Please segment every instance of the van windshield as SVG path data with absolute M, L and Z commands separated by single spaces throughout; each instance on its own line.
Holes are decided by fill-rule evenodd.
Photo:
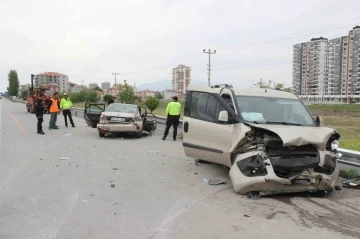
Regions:
M 287 125 L 310 126 L 316 126 L 315 122 L 311 114 L 309 113 L 300 100 L 295 99 L 291 99 L 268 97 L 246 96 L 237 95 L 236 98 L 238 105 L 239 105 L 241 114 L 245 122 L 263 124 L 282 124 Z

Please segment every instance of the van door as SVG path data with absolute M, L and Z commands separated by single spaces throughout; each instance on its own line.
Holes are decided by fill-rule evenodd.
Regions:
M 224 165 L 231 167 L 231 152 L 234 128 L 236 122 L 235 113 L 219 95 L 220 94 L 195 91 L 188 91 L 186 95 L 185 109 L 183 121 L 183 145 L 186 156 Z M 229 118 L 228 122 L 220 122 L 218 119 L 220 111 L 224 111 L 228 112 Z

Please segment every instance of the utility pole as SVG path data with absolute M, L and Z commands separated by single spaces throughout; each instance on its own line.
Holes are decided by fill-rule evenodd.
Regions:
M 86 81 L 82 80 L 80 81 L 82 84 L 82 90 L 84 88 L 83 83 Z
M 120 74 L 119 73 L 115 73 L 117 72 L 111 74 L 115 76 L 115 86 L 116 84 L 116 76 Z
M 210 87 L 210 75 L 211 67 L 210 58 L 211 54 L 216 54 L 216 50 L 213 51 L 215 52 L 211 52 L 210 48 L 209 51 L 206 52 L 205 48 L 204 50 L 203 48 L 203 53 L 205 53 L 209 54 L 209 58 L 208 71 L 208 84 Z

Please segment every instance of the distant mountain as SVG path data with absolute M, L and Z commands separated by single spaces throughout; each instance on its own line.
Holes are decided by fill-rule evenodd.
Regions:
M 136 90 L 147 90 L 145 89 L 156 91 L 162 91 L 166 89 L 172 89 L 172 84 L 171 80 L 159 80 L 161 81 L 156 81 L 142 84 L 138 86 L 136 86 Z M 193 80 L 192 79 L 191 83 L 198 84 L 204 84 L 206 85 L 207 83 L 203 81 Z

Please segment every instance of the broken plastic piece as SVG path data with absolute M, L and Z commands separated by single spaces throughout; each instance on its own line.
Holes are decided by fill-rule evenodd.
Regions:
M 348 179 L 343 181 L 343 187 L 350 188 L 360 189 L 360 177 L 354 177 L 356 178 Z
M 61 157 L 60 160 L 69 160 L 71 158 L 65 157 Z
M 226 182 L 222 180 L 216 180 L 203 178 L 203 182 L 208 184 L 209 185 L 215 185 L 226 184 Z

